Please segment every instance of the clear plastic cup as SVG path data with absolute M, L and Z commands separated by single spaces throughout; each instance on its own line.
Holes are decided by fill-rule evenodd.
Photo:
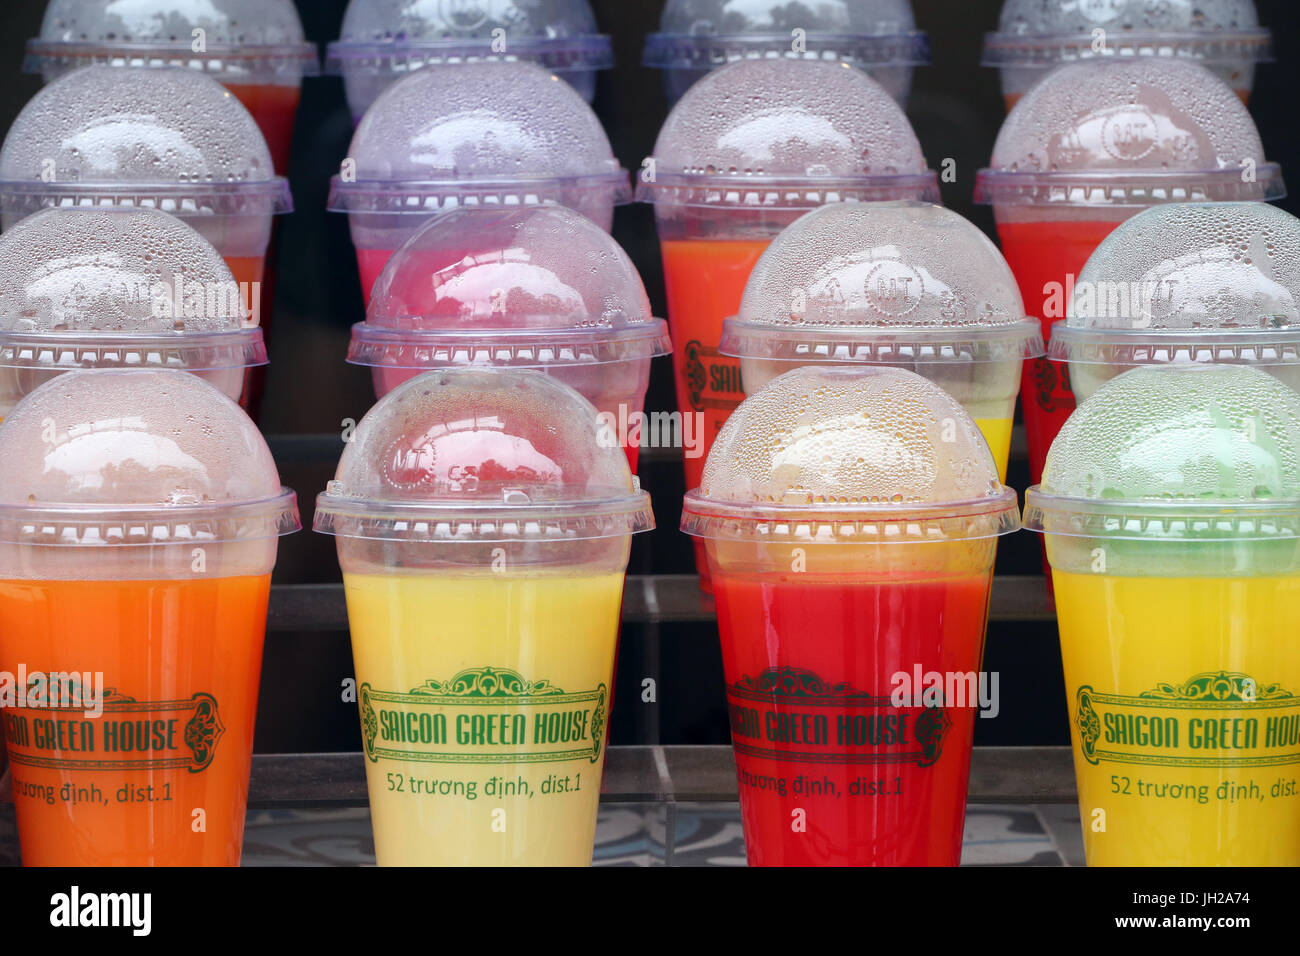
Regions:
M 239 283 L 261 283 L 273 216 L 293 209 L 287 181 L 275 176 L 266 143 L 248 111 L 217 82 L 195 71 L 182 69 L 139 69 L 91 66 L 67 74 L 48 85 L 26 105 L 9 130 L 0 153 L 0 220 L 6 230 L 28 215 L 47 208 L 153 207 L 181 218 L 217 248 Z
M 640 490 L 621 451 L 603 440 L 595 409 L 569 387 L 538 371 L 490 368 L 431 371 L 390 391 L 362 420 L 316 510 L 315 530 L 336 536 L 347 596 L 376 850 L 379 865 L 590 865 L 592 855 L 625 571 L 632 534 L 654 527 L 649 497 Z
M 240 398 L 247 369 L 268 363 L 261 328 L 250 324 L 250 290 L 240 288 L 217 251 L 195 231 L 176 218 L 148 207 L 80 210 L 49 209 L 26 218 L 0 236 L 0 420 L 26 395 L 53 377 L 78 368 L 161 368 L 187 370 L 211 382 L 231 399 Z
M 696 417 L 704 445 L 685 460 L 687 488 L 700 484 L 706 452 L 730 413 L 744 397 L 739 360 L 719 354 L 723 320 L 737 313 L 751 271 L 776 234 L 811 209 L 828 203 L 915 199 L 938 201 L 938 184 L 903 110 L 876 81 L 848 65 L 771 59 L 738 62 L 718 69 L 694 86 L 670 113 L 638 182 L 637 198 L 654 204 L 663 259 L 679 411 Z M 707 589 L 707 566 L 697 546 L 697 564 Z
M 195 375 L 148 369 L 71 371 L 35 389 L 0 425 L 5 467 L 0 473 L 0 669 L 15 674 L 57 676 L 59 693 L 25 699 L 1 712 L 9 752 L 23 863 L 44 866 L 237 865 L 240 860 L 270 580 L 279 536 L 299 529 L 295 495 L 281 487 L 274 462 L 258 429 L 235 403 Z
M 1002 250 L 1018 280 L 1027 310 L 1043 319 L 1045 337 L 1053 321 L 1065 317 L 1072 287 L 1090 255 L 1118 225 L 1149 206 L 1183 202 L 1272 200 L 1286 195 L 1279 166 L 1267 162 L 1254 122 L 1239 98 L 1213 72 L 1193 62 L 1169 57 L 1144 57 L 1127 60 L 1095 60 L 1063 66 L 1050 74 L 1014 107 L 997 138 L 991 166 L 977 175 L 976 201 L 993 204 Z M 1039 481 L 1050 443 L 1076 404 L 1063 366 L 1038 358 L 1026 363 L 1022 387 L 1032 480 Z
M 599 34 L 595 17 L 587 0 L 349 0 L 339 40 L 328 45 L 326 71 L 342 76 L 353 117 L 358 122 L 389 84 L 429 65 L 460 65 L 486 61 L 520 61 L 536 63 L 570 83 L 588 103 L 594 98 L 597 72 L 615 65 L 610 37 Z
M 751 865 L 958 865 L 981 665 L 997 536 L 1019 528 L 1018 497 L 999 482 L 995 462 L 973 419 L 941 388 L 907 370 L 877 366 L 806 366 L 780 376 L 745 401 L 729 420 L 711 451 L 701 487 L 686 495 L 681 529 L 705 542 L 712 572 L 747 853 Z
M 610 231 L 616 204 L 632 199 L 627 172 L 621 169 L 599 119 L 574 91 L 536 64 L 487 62 L 425 68 L 388 88 L 358 126 L 341 173 L 332 180 L 329 210 L 348 213 L 366 297 L 392 253 L 433 217 L 459 207 L 484 205 L 521 206 L 555 202 L 577 210 Z
M 1300 757 L 1300 659 L 1295 652 L 1295 605 L 1300 596 L 1300 394 L 1257 368 L 1226 365 L 1167 365 L 1134 369 L 1106 383 L 1076 411 L 1053 443 L 1042 485 L 1028 491 L 1025 526 L 1044 533 L 1053 572 L 1085 852 L 1089 865 L 1234 866 L 1300 866 L 1300 802 L 1294 773 Z
M 135 67 L 183 67 L 201 71 L 224 84 L 251 113 L 264 135 L 280 174 L 287 171 L 302 78 L 320 72 L 317 46 L 305 41 L 302 25 L 292 0 L 150 0 L 128 4 L 117 0 L 49 0 L 39 38 L 28 41 L 25 70 L 42 75 L 47 82 L 73 69 L 94 64 Z
M 906 104 L 910 94 L 914 66 L 930 63 L 929 37 L 916 29 L 910 0 L 826 0 L 815 5 L 785 3 L 778 0 L 669 0 L 660 19 L 660 32 L 648 35 L 642 60 L 645 66 L 663 70 L 665 86 L 670 103 L 675 103 L 692 85 L 714 68 L 741 60 L 784 58 L 847 63 L 870 73 L 898 102 Z
M 1224 363 L 1253 365 L 1300 390 L 1300 219 L 1264 203 L 1213 203 L 1163 206 L 1144 211 L 1116 229 L 1087 261 L 1075 289 L 1068 318 L 1053 327 L 1050 358 L 1069 363 L 1071 384 L 1080 400 L 1087 400 L 1103 383 L 1138 365 L 1177 363 Z
M 945 389 L 974 419 L 988 442 L 1004 482 L 1023 360 L 1044 354 L 1039 320 L 1026 317 L 1015 279 L 995 245 L 975 226 L 957 214 L 936 205 L 912 202 L 829 205 L 809 213 L 782 232 L 758 261 L 748 281 L 738 316 L 725 322 L 719 352 L 740 358 L 745 393 L 752 395 L 782 373 L 806 365 L 861 363 L 907 368 Z
M 379 398 L 425 370 L 471 366 L 539 369 L 574 388 L 596 407 L 626 452 L 634 473 L 642 440 L 650 437 L 641 426 L 652 357 L 671 353 L 666 321 L 654 318 L 641 279 L 629 257 L 603 229 L 577 213 L 556 205 L 525 208 L 463 208 L 434 219 L 398 250 L 377 281 L 365 322 L 354 326 L 349 362 L 370 367 Z
M 1091 58 L 1163 56 L 1196 60 L 1214 71 L 1245 102 L 1249 101 L 1257 63 L 1272 61 L 1272 32 L 1259 26 L 1254 0 L 1162 0 L 1158 4 L 1141 0 L 1004 0 L 998 30 L 985 36 L 983 65 L 1000 68 L 1002 87 L 1008 111 L 1052 69 L 1063 64 Z

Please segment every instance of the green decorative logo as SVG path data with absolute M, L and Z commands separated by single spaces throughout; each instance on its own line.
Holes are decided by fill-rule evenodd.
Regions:
M 1269 767 L 1300 763 L 1300 698 L 1275 683 L 1263 684 L 1244 673 L 1220 671 L 1197 674 L 1182 683 L 1162 683 L 1135 696 L 1102 693 L 1085 684 L 1077 689 L 1075 723 L 1081 755 L 1091 764 L 1107 762 L 1173 767 Z
M 813 671 L 790 667 L 769 668 L 753 677 L 746 675 L 727 688 L 733 746 L 736 752 L 749 756 L 795 762 L 857 764 L 912 763 L 925 768 L 940 760 L 943 740 L 953 725 L 946 707 L 896 707 L 888 695 L 880 696 L 855 689 L 850 683 L 827 681 Z
M 218 743 L 226 729 L 221 720 L 216 697 L 207 693 L 197 693 L 187 700 L 142 702 L 109 689 L 105 694 L 102 716 L 88 718 L 81 707 L 14 710 L 4 713 L 4 731 L 14 765 L 63 770 L 157 770 L 183 768 L 194 774 L 204 771 L 214 760 Z
M 601 758 L 607 717 L 607 687 L 602 683 L 594 691 L 570 693 L 546 680 L 529 680 L 514 670 L 482 666 L 465 670 L 445 681 L 431 679 L 405 693 L 375 690 L 368 682 L 361 686 L 359 702 L 365 751 L 372 763 L 382 759 L 442 763 L 505 763 L 583 760 L 594 763 Z

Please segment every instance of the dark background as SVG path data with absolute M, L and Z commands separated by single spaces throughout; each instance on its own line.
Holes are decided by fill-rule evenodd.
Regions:
M 347 150 L 353 128 L 340 79 L 306 80 L 290 172 L 297 212 L 280 221 L 272 360 L 260 422 L 273 443 L 284 482 L 298 491 L 308 527 L 313 499 L 333 474 L 344 419 L 359 420 L 374 401 L 368 371 L 344 363 L 350 326 L 363 318 L 362 296 L 345 217 L 324 212 L 329 179 Z M 993 235 L 991 213 L 970 203 L 975 172 L 986 163 L 1005 113 L 996 71 L 978 66 L 983 33 L 996 27 L 1000 0 L 913 0 L 918 27 L 930 33 L 934 66 L 918 68 L 908 111 L 932 169 L 951 157 L 956 163 L 957 181 L 943 186 L 945 204 Z M 625 627 L 621 659 L 612 731 L 615 743 L 726 743 L 720 659 L 714 625 L 667 622 Z M 260 752 L 355 750 L 360 746 L 355 705 L 342 703 L 339 686 L 353 672 L 347 633 L 273 633 L 268 637 L 256 746 Z M 985 669 L 1001 672 L 1002 713 L 996 720 L 978 721 L 977 744 L 1068 744 L 1059 652 L 1052 624 L 1002 621 L 991 625 Z M 644 36 L 656 28 L 662 0 L 592 0 L 601 30 L 612 36 L 619 67 L 601 74 L 594 106 L 624 167 L 635 171 L 649 153 L 668 110 L 658 72 L 639 66 Z M 1261 22 L 1275 31 L 1278 62 L 1260 67 L 1251 106 L 1270 160 L 1280 162 L 1300 190 L 1300 131 L 1293 109 L 1300 86 L 1300 5 L 1293 0 L 1257 0 Z M 680 461 L 652 455 L 642 468 L 642 482 L 654 495 L 659 530 L 636 538 L 630 573 L 679 574 L 692 571 L 690 543 L 677 529 L 683 485 Z M 38 33 L 45 0 L 4 0 L 7 27 L 0 39 L 0 63 L 9 64 L 0 87 L 0 128 L 5 129 L 39 87 L 38 77 L 18 75 L 25 41 Z M 661 267 L 651 207 L 635 205 L 618 210 L 614 235 L 639 266 L 657 315 L 665 315 Z M 329 583 L 340 580 L 331 539 L 305 532 L 283 540 L 277 584 Z M 296 0 L 309 39 L 323 45 L 337 36 L 347 0 Z M 1040 574 L 1037 540 L 1027 533 L 1001 539 L 998 574 Z M 674 408 L 670 361 L 658 359 L 647 405 L 652 409 Z M 1008 474 L 1008 484 L 1023 491 L 1029 476 L 1020 441 Z M 640 682 L 649 675 L 660 685 L 657 706 L 639 704 Z M 1280 204 L 1300 214 L 1300 196 Z M 331 434 L 331 441 L 306 439 Z

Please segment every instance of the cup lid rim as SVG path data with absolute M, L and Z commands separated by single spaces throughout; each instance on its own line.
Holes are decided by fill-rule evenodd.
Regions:
M 982 355 L 972 357 L 962 354 L 969 346 L 1018 345 L 1017 356 L 1026 359 L 1042 357 L 1045 352 L 1040 320 L 1025 316 L 1013 322 L 996 325 L 971 325 L 947 327 L 932 327 L 909 325 L 884 326 L 808 325 L 781 327 L 732 317 L 725 320 L 718 350 L 722 355 L 741 358 L 773 359 L 823 358 L 829 360 L 888 363 L 904 359 L 917 362 L 957 362 L 1006 360 L 1004 356 Z
M 610 192 L 613 205 L 627 204 L 633 201 L 629 172 L 622 168 L 587 173 L 553 176 L 497 176 L 421 179 L 360 179 L 346 182 L 339 173 L 331 177 L 326 207 L 329 212 L 383 212 L 393 214 L 429 214 L 424 204 L 433 201 L 441 205 L 447 200 L 471 198 L 480 199 L 496 198 L 492 205 L 544 205 L 555 200 L 535 200 L 530 194 L 553 192 Z M 512 204 L 510 199 L 523 200 Z
M 615 328 L 606 326 L 577 328 L 537 328 L 415 329 L 393 328 L 364 322 L 353 325 L 347 361 L 355 365 L 401 369 L 432 369 L 468 365 L 503 365 L 518 368 L 603 364 L 672 354 L 672 347 L 666 320 L 648 317 L 635 319 L 636 324 Z
M 162 202 L 182 202 L 188 198 L 237 201 L 248 198 L 270 201 L 271 208 L 252 212 L 219 212 L 215 215 L 277 215 L 291 213 L 294 209 L 292 194 L 288 180 L 280 175 L 265 179 L 217 183 L 155 182 L 139 181 L 104 182 L 98 181 L 54 182 L 49 183 L 31 180 L 0 179 L 0 204 L 11 204 L 15 202 L 52 200 L 56 204 L 42 208 L 60 208 L 92 205 L 96 208 L 115 206 L 155 206 Z M 77 200 L 76 206 L 69 206 L 63 199 Z
M 1191 170 L 1139 169 L 1109 170 L 1086 169 L 1070 171 L 1018 171 L 988 168 L 977 171 L 974 200 L 977 205 L 1013 205 L 1102 207 L 1108 205 L 1150 206 L 1163 204 L 1207 201 L 1187 196 L 1190 190 L 1232 190 L 1234 196 L 1211 197 L 1208 201 L 1274 201 L 1287 197 L 1287 192 L 1280 165 L 1274 161 L 1257 164 L 1253 183 L 1243 180 L 1241 168 Z
M 930 38 L 924 30 L 913 30 L 882 33 L 849 33 L 833 31 L 807 31 L 804 38 L 806 52 L 800 54 L 792 51 L 790 33 L 763 31 L 743 33 L 688 33 L 657 31 L 647 35 L 642 54 L 642 66 L 656 69 L 706 69 L 734 59 L 779 58 L 831 62 L 827 55 L 834 54 L 839 61 L 861 66 L 924 66 L 931 62 Z
M 1199 535 L 1216 540 L 1272 540 L 1284 537 L 1300 537 L 1300 499 L 1101 499 L 1059 495 L 1044 491 L 1042 485 L 1034 485 L 1026 491 L 1023 527 L 1032 532 L 1074 537 L 1128 539 L 1149 541 L 1180 540 Z M 1142 530 L 1154 523 L 1176 532 L 1162 535 L 1142 534 Z M 1278 529 L 1268 525 L 1270 519 L 1292 519 L 1286 528 Z
M 373 39 L 338 39 L 326 44 L 324 75 L 337 76 L 358 72 L 381 74 L 393 72 L 407 73 L 411 66 L 423 66 L 435 61 L 450 61 L 449 66 L 468 61 L 487 62 L 538 61 L 550 71 L 559 74 L 598 71 L 612 68 L 615 64 L 612 39 L 608 34 L 575 34 L 559 37 L 528 37 L 512 38 L 505 53 L 492 50 L 492 37 L 446 37 L 422 39 L 409 38 Z
M 1092 33 L 1066 32 L 1011 33 L 991 30 L 985 34 L 981 63 L 984 67 L 1045 67 L 1059 62 L 1104 56 L 1158 55 L 1143 53 L 1133 48 L 1151 46 L 1198 52 L 1198 60 L 1211 63 L 1240 61 L 1243 57 L 1255 63 L 1273 62 L 1273 31 L 1265 27 L 1223 30 L 1133 30 L 1107 31 L 1108 52 L 1099 54 L 1093 49 Z
M 1153 364 L 1178 361 L 1175 351 L 1205 351 L 1216 352 L 1220 349 L 1253 352 L 1255 356 L 1238 358 L 1240 364 L 1273 365 L 1300 364 L 1300 325 L 1287 328 L 1148 328 L 1144 329 L 1070 326 L 1065 319 L 1053 323 L 1047 355 L 1049 359 L 1080 364 L 1114 364 L 1103 356 L 1089 354 L 1088 350 L 1110 347 L 1121 349 L 1150 349 L 1143 364 Z M 1273 355 L 1260 354 L 1260 350 L 1277 349 Z
M 118 366 L 126 368 L 179 367 L 188 372 L 215 371 L 269 365 L 263 329 L 257 326 L 213 331 L 191 332 L 181 331 L 135 332 L 83 330 L 51 332 L 0 331 L 0 368 L 25 369 L 71 370 L 88 363 L 97 368 Z M 139 356 L 139 352 L 157 356 L 156 362 Z M 103 353 L 129 353 L 113 358 Z
M 134 40 L 130 41 L 88 40 L 63 40 L 32 38 L 27 41 L 23 70 L 28 73 L 40 73 L 43 67 L 66 61 L 84 60 L 96 63 L 104 59 L 162 57 L 175 61 L 186 61 L 198 63 L 224 60 L 292 62 L 299 66 L 302 75 L 318 75 L 321 58 L 317 44 L 308 41 L 267 43 L 209 43 L 203 52 L 194 51 L 190 42 L 175 40 Z
M 919 173 L 893 173 L 846 177 L 690 174 L 656 173 L 652 182 L 638 176 L 635 196 L 636 202 L 675 207 L 727 207 L 775 210 L 812 208 L 833 201 L 917 200 L 937 204 L 941 203 L 938 172 L 928 169 Z M 831 193 L 841 198 L 826 199 Z

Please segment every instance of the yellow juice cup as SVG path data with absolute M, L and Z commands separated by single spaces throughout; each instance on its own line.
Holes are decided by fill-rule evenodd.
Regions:
M 1027 493 L 1026 526 L 1044 533 L 1054 580 L 1085 849 L 1089 865 L 1300 865 L 1300 667 L 1292 609 L 1300 591 L 1300 396 L 1268 374 L 1246 366 L 1146 366 L 1111 379 L 1074 413 L 1051 447 L 1042 484 Z
M 575 391 L 541 372 L 497 369 L 428 372 L 392 390 L 362 421 L 339 466 L 337 478 L 319 499 L 315 529 L 336 536 L 348 603 L 377 858 L 380 865 L 587 865 L 591 863 L 623 588 L 631 534 L 654 527 L 648 496 L 639 490 L 616 436 L 600 427 L 596 410 Z
M 1039 320 L 1026 317 L 1015 279 L 998 249 L 971 222 L 935 204 L 909 201 L 827 205 L 805 215 L 781 233 L 759 260 L 749 279 L 737 316 L 724 322 L 720 353 L 740 358 L 744 389 L 752 396 L 779 375 L 804 365 L 887 365 L 907 369 L 944 388 L 975 419 L 994 456 L 1000 478 L 1005 482 L 1014 413 L 1024 360 L 1045 354 Z

